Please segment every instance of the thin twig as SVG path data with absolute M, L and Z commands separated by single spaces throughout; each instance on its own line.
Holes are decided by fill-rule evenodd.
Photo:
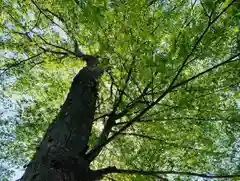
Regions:
M 108 170 L 107 170 L 106 174 L 110 173 L 114 173 L 131 174 L 135 174 L 144 175 L 155 176 L 155 177 L 159 175 L 159 174 L 164 175 L 173 175 L 190 176 L 194 176 L 203 178 L 216 179 L 233 178 L 240 178 L 240 176 L 239 174 L 233 175 L 223 175 L 205 174 L 200 173 L 188 172 L 172 171 L 149 171 L 137 170 L 133 170 L 117 169 L 116 167 Z
M 28 58 L 15 63 L 11 65 L 5 69 L 3 69 L 3 70 L 0 74 L 0 76 L 4 74 L 4 73 L 8 71 L 12 68 L 16 67 L 23 63 L 27 62 L 27 61 L 35 58 L 39 56 L 45 52 L 42 52 L 38 54 Z

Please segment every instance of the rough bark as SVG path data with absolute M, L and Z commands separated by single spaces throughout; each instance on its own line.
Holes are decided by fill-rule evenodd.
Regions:
M 103 171 L 94 171 L 89 168 L 89 161 L 86 160 L 85 154 L 88 148 L 88 143 L 91 132 L 94 117 L 96 98 L 97 100 L 97 78 L 99 75 L 99 71 L 85 67 L 77 74 L 73 80 L 70 90 L 60 112 L 53 122 L 48 128 L 42 141 L 37 149 L 35 154 L 32 160 L 28 166 L 23 176 L 20 180 L 23 181 L 52 181 L 56 180 L 67 181 L 89 181 L 96 180 L 101 177 Z

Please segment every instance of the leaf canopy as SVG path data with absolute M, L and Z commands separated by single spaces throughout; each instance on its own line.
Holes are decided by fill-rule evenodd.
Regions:
M 240 118 L 239 112 L 240 52 L 240 5 L 238 1 L 222 0 L 215 1 L 205 0 L 196 1 L 183 0 L 179 1 L 171 0 L 148 1 L 142 0 L 81 0 L 37 0 L 3 0 L 0 6 L 2 10 L 0 21 L 3 28 L 0 30 L 1 38 L 0 61 L 2 85 L 8 87 L 1 90 L 4 99 L 16 100 L 18 123 L 12 131 L 15 136 L 14 141 L 9 141 L 10 144 L 3 147 L 6 160 L 15 161 L 19 166 L 31 158 L 45 131 L 58 112 L 60 107 L 64 100 L 73 77 L 84 65 L 74 54 L 74 41 L 79 42 L 81 50 L 86 53 L 101 56 L 100 66 L 106 70 L 100 81 L 99 96 L 96 113 L 96 120 L 90 141 L 90 147 L 94 144 L 103 126 L 104 119 L 114 110 L 119 117 L 109 137 L 119 134 L 112 141 L 107 144 L 91 166 L 96 169 L 108 166 L 115 166 L 125 169 L 152 170 L 166 170 L 203 173 L 212 173 L 220 175 L 229 175 L 240 174 L 239 145 Z M 148 176 L 114 174 L 109 177 L 119 180 L 155 180 Z M 162 175 L 170 180 L 195 180 L 199 177 L 191 177 L 184 175 Z M 125 129 L 119 132 L 129 122 Z M 4 129 L 0 135 L 5 134 Z

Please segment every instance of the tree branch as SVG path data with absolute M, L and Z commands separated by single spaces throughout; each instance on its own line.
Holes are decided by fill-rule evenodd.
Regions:
M 120 130 L 114 134 L 106 140 L 107 141 L 103 143 L 97 147 L 89 151 L 87 155 L 89 156 L 100 149 L 106 145 L 110 142 L 123 131 L 124 131 L 134 123 L 138 121 L 143 115 L 153 107 L 161 100 L 170 92 L 174 89 L 180 86 L 184 85 L 190 81 L 200 76 L 205 74 L 206 73 L 223 65 L 227 63 L 232 62 L 231 60 L 239 56 L 240 54 L 240 53 L 236 55 L 221 63 L 214 66 L 215 67 L 210 68 L 205 71 L 200 73 L 193 77 L 174 86 L 169 87 L 152 103 L 143 110 L 136 116 L 131 120 L 125 124 L 122 128 L 118 129 Z M 125 113 L 123 112 L 120 113 L 122 114 L 117 116 L 120 116 Z
M 113 108 L 112 114 L 115 114 L 116 110 L 121 102 L 122 100 L 122 98 L 124 94 L 124 92 L 127 87 L 130 80 L 130 78 L 132 74 L 133 66 L 135 62 L 135 57 L 133 57 L 133 59 L 131 63 L 130 68 L 128 72 L 127 78 L 126 78 L 124 86 L 122 90 L 120 90 L 120 95 L 117 102 L 115 104 Z
M 116 118 L 115 117 L 115 113 L 118 107 L 122 100 L 122 98 L 124 94 L 124 92 L 127 87 L 130 80 L 131 74 L 132 74 L 133 66 L 135 62 L 135 57 L 134 57 L 131 63 L 129 72 L 128 73 L 127 78 L 126 78 L 124 86 L 122 90 L 120 90 L 120 95 L 118 99 L 115 103 L 113 107 L 113 111 L 110 114 L 109 118 L 105 123 L 104 127 L 98 139 L 95 144 L 94 143 L 93 149 L 98 148 L 102 143 L 106 142 L 107 139 L 111 131 L 111 130 L 115 123 Z M 96 150 L 93 154 L 89 155 L 88 156 L 87 158 L 89 162 L 93 161 L 98 155 L 101 151 L 101 149 Z
M 210 20 L 209 18 L 209 22 L 206 28 L 200 36 L 194 45 L 191 51 L 188 55 L 183 62 L 176 75 L 173 79 L 169 86 L 169 87 L 173 86 L 175 82 L 185 66 L 188 60 L 193 54 L 194 52 L 197 48 L 197 47 L 202 40 L 205 35 L 213 23 L 215 23 L 221 15 L 225 12 L 226 12 L 226 10 L 237 0 L 233 0 L 230 4 L 221 11 L 217 17 L 216 15 L 216 18 L 211 21 Z
M 65 30 L 58 24 L 55 22 L 54 23 L 54 19 L 53 21 L 49 16 L 44 13 L 42 9 L 38 6 L 34 0 L 31 0 L 31 1 L 38 10 L 40 13 L 41 13 L 49 20 L 54 24 L 57 26 L 63 31 L 67 34 Z M 50 11 L 49 13 L 51 14 Z M 61 20 L 60 18 L 59 20 Z
M 192 146 L 187 146 L 187 145 L 185 146 L 181 144 L 183 143 L 178 143 L 178 144 L 174 142 L 179 142 L 179 140 L 172 140 L 174 141 L 169 140 L 169 142 L 161 139 L 156 138 L 146 135 L 135 133 L 130 132 L 130 133 L 123 132 L 119 134 L 122 134 L 120 135 L 127 136 L 133 136 L 149 140 L 153 141 L 157 141 L 161 143 L 161 145 L 166 145 L 171 147 L 175 149 L 187 149 L 189 152 L 189 150 L 198 152 L 202 152 L 206 153 L 208 152 L 212 154 L 214 153 L 215 154 L 223 154 L 220 152 L 216 152 L 212 151 L 202 150 L 198 148 L 196 148 Z
M 61 21 L 64 22 L 64 19 L 55 13 L 54 13 L 48 9 L 46 8 L 47 9 L 42 9 L 42 10 L 47 12 L 51 14 L 51 15 L 56 17 L 57 18 Z
M 209 72 L 225 64 L 233 62 L 239 60 L 237 57 L 240 56 L 240 53 L 237 54 L 231 57 L 225 61 L 222 62 L 202 72 L 192 77 L 177 84 L 173 86 L 172 85 L 172 89 L 174 89 L 180 86 L 184 85 L 189 82 Z M 233 60 L 234 59 L 236 60 Z
M 8 71 L 12 68 L 16 67 L 23 63 L 27 62 L 27 61 L 35 58 L 39 56 L 45 52 L 42 52 L 26 59 L 22 60 L 11 65 L 4 69 L 2 69 L 2 73 L 1 71 L 0 76 L 4 74 L 4 73 Z
M 69 54 L 65 52 L 59 52 L 48 49 L 46 49 L 42 47 L 39 48 L 41 49 L 45 52 L 48 52 L 54 54 L 60 54 L 66 56 Z
M 234 178 L 240 178 L 240 176 L 239 174 L 233 175 L 221 175 L 207 174 L 191 172 L 187 172 L 173 171 L 150 171 L 136 170 L 132 170 L 118 169 L 115 167 L 111 167 L 111 169 L 108 169 L 105 173 L 105 174 L 114 173 L 129 174 L 133 174 L 142 175 L 158 177 L 160 175 L 173 175 L 190 176 L 194 176 L 203 178 L 214 179 Z M 162 177 L 162 179 L 166 179 Z
M 213 20 L 209 22 L 207 27 L 201 35 L 195 44 L 192 50 L 188 55 L 184 61 L 182 65 L 174 78 L 166 90 L 153 102 L 144 109 L 137 115 L 131 120 L 127 123 L 121 128 L 120 127 L 119 131 L 114 134 L 110 137 L 103 143 L 94 148 L 87 153 L 87 158 L 90 157 L 100 150 L 110 142 L 117 136 L 128 128 L 134 123 L 137 121 L 147 112 L 153 107 L 161 100 L 170 92 L 174 89 L 180 86 L 184 85 L 188 82 L 208 72 L 209 71 L 214 69 L 220 66 L 229 62 L 231 60 L 230 59 L 215 66 L 191 78 L 186 81 L 184 81 L 180 84 L 173 86 L 176 80 L 182 71 L 189 58 L 193 53 L 196 49 L 198 45 L 201 41 L 208 30 L 213 23 L 216 22 L 219 17 L 237 0 L 233 0 L 226 8 L 224 8 L 222 12 Z M 131 108 L 128 108 L 124 110 L 119 114 L 115 116 L 115 120 L 120 116 L 124 116 L 129 110 Z M 144 95 L 144 90 L 143 93 L 142 95 Z M 130 105 L 133 106 L 134 106 L 134 104 Z M 236 57 L 239 55 L 235 56 Z
M 171 117 L 167 119 L 162 118 L 156 119 L 158 118 L 154 119 L 140 120 L 136 121 L 136 123 L 148 123 L 162 121 L 180 120 L 186 120 L 199 121 L 214 122 L 219 122 L 224 121 L 231 122 L 235 122 L 235 121 L 227 119 L 223 119 L 225 120 L 218 118 L 220 119 L 214 118 L 200 118 L 184 117 L 175 117 L 171 118 Z M 127 123 L 129 122 L 119 122 L 121 123 L 116 123 L 114 126 L 122 125 Z M 210 109 L 209 111 L 211 111 Z
M 53 47 L 61 49 L 65 51 L 67 53 L 75 56 L 77 55 L 73 52 L 63 47 L 56 45 L 53 44 L 46 41 L 42 36 L 38 35 L 38 36 L 44 43 Z

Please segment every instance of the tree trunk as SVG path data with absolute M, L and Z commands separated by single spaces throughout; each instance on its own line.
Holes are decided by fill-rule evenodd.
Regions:
M 85 158 L 85 154 L 88 148 L 88 143 L 91 132 L 94 117 L 96 98 L 97 100 L 97 78 L 100 74 L 99 71 L 85 67 L 77 74 L 73 80 L 70 90 L 64 104 L 62 106 L 60 112 L 53 122 L 48 128 L 42 141 L 37 149 L 32 161 L 28 165 L 23 177 L 19 180 L 24 181 L 73 181 L 89 181 L 96 180 L 101 177 L 101 173 L 98 171 L 94 171 L 89 168 L 89 162 Z

